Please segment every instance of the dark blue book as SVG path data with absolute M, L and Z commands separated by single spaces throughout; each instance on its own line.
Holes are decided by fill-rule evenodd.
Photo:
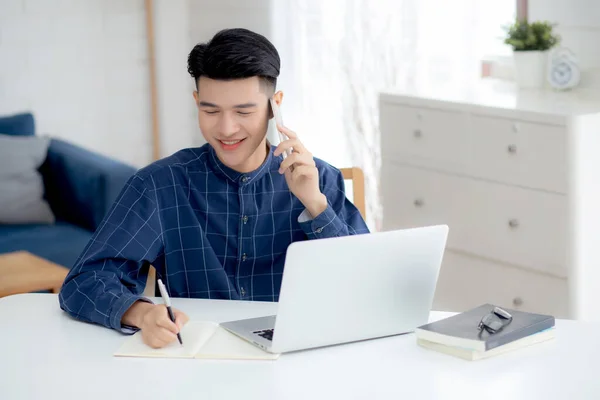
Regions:
M 486 304 L 465 312 L 431 323 L 418 327 L 415 331 L 418 340 L 480 352 L 485 352 L 551 329 L 555 327 L 555 320 L 553 316 L 502 308 L 512 316 L 510 322 L 495 315 L 490 319 L 494 322 L 502 323 L 502 329 L 497 332 L 478 328 L 483 318 L 493 313 L 495 306 L 490 304 Z

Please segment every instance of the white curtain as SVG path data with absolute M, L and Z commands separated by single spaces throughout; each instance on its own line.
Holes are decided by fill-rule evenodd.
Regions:
M 367 199 L 367 222 L 372 230 L 378 230 L 381 222 L 381 208 L 379 200 L 380 138 L 378 119 L 378 93 L 391 87 L 424 90 L 463 90 L 465 84 L 479 77 L 482 58 L 487 55 L 508 55 L 510 51 L 502 42 L 502 26 L 511 22 L 516 12 L 516 2 L 512 0 L 490 1 L 470 0 L 274 0 L 273 5 L 273 39 L 282 55 L 282 71 L 279 88 L 284 91 L 283 115 L 285 124 L 297 132 L 314 155 L 338 167 L 359 166 L 365 171 Z

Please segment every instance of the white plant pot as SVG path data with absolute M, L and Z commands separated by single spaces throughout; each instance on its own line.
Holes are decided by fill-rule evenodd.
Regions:
M 540 88 L 544 87 L 545 83 L 547 59 L 548 59 L 548 51 L 514 51 L 515 74 L 516 82 L 520 88 Z

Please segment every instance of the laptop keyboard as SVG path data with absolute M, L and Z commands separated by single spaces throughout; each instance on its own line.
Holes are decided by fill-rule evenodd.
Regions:
M 268 329 L 264 330 L 254 331 L 253 333 L 266 339 L 270 341 L 272 341 L 273 335 L 273 329 Z

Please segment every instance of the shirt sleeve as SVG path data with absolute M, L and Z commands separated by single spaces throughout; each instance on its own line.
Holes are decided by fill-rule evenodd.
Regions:
M 299 223 L 309 239 L 315 239 L 369 233 L 369 230 L 358 209 L 346 197 L 344 181 L 342 174 L 339 170 L 330 167 L 324 168 L 320 176 L 320 182 L 321 190 L 328 200 L 328 205 L 324 212 L 315 217 L 311 216 L 309 212 L 305 209 L 298 218 Z
M 73 317 L 86 322 L 95 323 L 126 333 L 136 332 L 136 328 L 121 325 L 122 315 L 138 300 L 150 301 L 142 296 L 147 278 L 149 266 L 163 251 L 160 220 L 153 192 L 147 189 L 143 180 L 135 174 L 128 181 L 73 267 L 68 274 L 59 294 L 59 303 L 61 308 Z

